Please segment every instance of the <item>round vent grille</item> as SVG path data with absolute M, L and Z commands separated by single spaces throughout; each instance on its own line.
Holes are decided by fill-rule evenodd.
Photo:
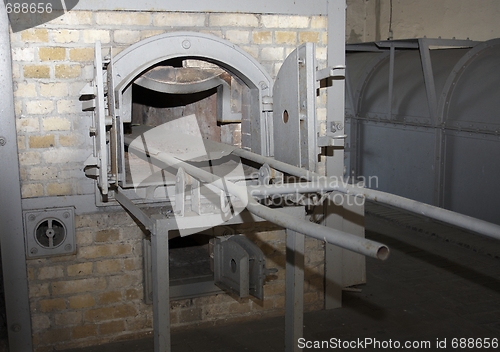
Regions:
M 66 238 L 67 231 L 63 223 L 53 218 L 48 218 L 43 221 L 36 227 L 35 232 L 35 239 L 38 244 L 42 247 L 50 249 L 55 248 L 59 246 L 63 243 Z

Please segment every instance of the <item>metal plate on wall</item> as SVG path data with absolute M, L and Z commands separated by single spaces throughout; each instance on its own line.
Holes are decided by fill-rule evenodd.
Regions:
M 30 211 L 24 213 L 26 252 L 27 258 L 35 258 L 48 256 L 73 254 L 76 252 L 75 237 L 74 212 L 74 208 L 60 208 L 53 209 Z

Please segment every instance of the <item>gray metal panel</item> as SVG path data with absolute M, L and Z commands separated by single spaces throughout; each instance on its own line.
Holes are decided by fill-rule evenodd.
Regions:
M 500 72 L 498 67 L 500 60 L 500 39 L 496 39 L 485 43 L 471 50 L 470 54 L 466 61 L 460 62 L 460 70 L 454 80 L 446 101 L 448 109 L 444 113 L 447 124 L 456 127 L 471 129 L 477 128 L 488 131 L 499 131 L 500 127 L 500 116 L 498 106 L 498 102 L 500 98 L 499 92 Z
M 348 52 L 346 55 L 346 80 L 348 80 L 351 87 L 354 101 L 358 101 L 355 98 L 359 95 L 360 91 L 364 84 L 366 76 L 371 72 L 372 66 L 382 58 L 386 56 L 386 52 L 378 53 L 368 52 L 361 55 L 358 53 L 353 54 Z M 355 115 L 350 99 L 346 99 L 346 111 L 348 115 Z
M 392 105 L 393 119 L 410 122 L 415 121 L 422 123 L 432 123 L 428 106 L 420 55 L 417 50 L 397 52 L 395 56 L 393 100 Z M 387 119 L 389 64 L 389 56 L 382 60 L 378 66 L 374 66 L 370 59 L 382 55 L 377 53 L 351 53 L 347 58 L 347 67 L 357 75 L 353 79 L 353 85 L 357 91 L 362 90 L 361 100 L 357 101 L 360 116 Z M 470 49 L 451 49 L 449 50 L 431 50 L 430 56 L 436 92 L 440 95 L 451 71 L 460 58 Z M 365 82 L 359 81 L 364 77 L 359 74 L 363 69 L 357 65 L 366 65 L 365 68 L 372 71 Z
M 445 191 L 445 208 L 461 213 L 498 224 L 500 223 L 500 188 L 498 184 L 500 173 L 500 165 L 498 161 L 500 148 L 500 138 L 493 136 L 489 137 L 456 132 L 446 134 L 446 171 L 444 193 Z
M 360 174 L 366 178 L 366 187 L 377 189 L 374 178 L 369 183 L 369 177 L 376 176 L 378 180 L 378 190 L 387 192 L 413 199 L 426 203 L 432 203 L 433 193 L 434 133 L 432 129 L 398 126 L 387 124 L 367 122 L 360 126 L 362 138 L 360 147 L 362 156 Z
M 377 69 L 366 83 L 361 97 L 359 114 L 363 116 L 402 120 L 412 117 L 422 119 L 429 124 L 429 112 L 427 106 L 425 89 L 418 51 L 408 51 L 406 52 L 397 52 L 395 56 L 394 73 L 394 83 L 392 107 L 392 112 L 393 116 L 387 117 L 388 97 L 388 79 L 390 66 L 388 57 Z
M 277 160 L 315 172 L 317 155 L 316 141 L 315 88 L 315 48 L 313 43 L 307 43 L 302 45 L 290 54 L 283 64 L 276 78 L 273 95 L 273 117 L 274 155 Z
M 308 15 L 327 15 L 327 1 L 293 0 L 267 1 L 267 0 L 244 1 L 218 0 L 213 0 L 209 2 L 196 0 L 173 1 L 155 0 L 138 1 L 132 0 L 110 0 L 106 1 L 94 0 L 84 0 L 79 2 L 74 9 L 95 11 L 100 10 L 128 10 L 151 11 L 170 11 L 193 12 L 222 12 L 255 13 L 259 14 L 266 13 Z
M 0 115 L 0 166 L 0 179 L 2 183 L 0 190 L 0 240 L 5 296 L 5 303 L 9 344 L 10 351 L 23 352 L 32 350 L 32 341 L 27 272 L 26 268 L 23 229 L 18 152 L 13 93 L 10 42 L 7 13 L 4 6 L 0 6 L 0 79 L 2 83 L 0 87 L 1 106 Z

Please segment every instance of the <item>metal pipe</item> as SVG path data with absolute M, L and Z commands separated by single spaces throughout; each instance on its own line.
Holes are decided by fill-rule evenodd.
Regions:
M 318 192 L 330 192 L 335 191 L 356 196 L 361 196 L 372 201 L 404 209 L 417 214 L 422 215 L 489 237 L 500 240 L 500 226 L 475 218 L 441 208 L 388 193 L 365 188 L 344 183 L 333 177 L 319 177 L 316 181 L 310 182 L 290 184 L 255 186 L 248 186 L 249 192 L 252 196 L 269 196 L 279 194 L 296 194 Z
M 320 175 L 301 168 L 267 157 L 258 154 L 242 149 L 236 149 L 231 152 L 232 154 L 251 161 L 261 164 L 268 164 L 271 168 L 277 169 L 285 173 L 298 177 L 302 178 L 309 181 L 313 180 L 315 177 L 319 177 Z
M 246 208 L 252 213 L 264 219 L 280 226 L 303 234 L 338 246 L 361 254 L 383 260 L 387 259 L 389 254 L 389 250 L 387 246 L 374 241 L 369 240 L 344 232 L 336 230 L 317 224 L 298 220 L 293 217 L 259 204 L 251 195 L 245 187 L 237 185 L 231 182 L 225 182 L 219 177 L 174 157 L 167 153 L 148 146 L 149 157 L 153 160 L 174 168 L 178 169 L 182 167 L 188 174 L 207 183 L 211 183 L 218 188 L 235 196 L 243 201 L 248 201 Z M 145 151 L 133 146 L 129 146 L 129 151 L 136 151 L 144 155 Z
M 388 193 L 364 188 L 357 190 L 353 186 L 341 187 L 340 185 L 338 191 L 358 196 L 364 196 L 366 199 L 404 209 L 414 213 L 432 218 L 488 237 L 500 240 L 500 226 L 489 222 L 451 211 Z

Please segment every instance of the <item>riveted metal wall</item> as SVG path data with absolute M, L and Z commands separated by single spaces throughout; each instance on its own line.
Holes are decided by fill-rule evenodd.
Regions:
M 500 150 L 500 111 L 498 107 L 500 80 L 498 65 L 500 58 L 500 38 L 481 43 L 468 41 L 413 39 L 405 41 L 367 43 L 347 46 L 347 87 L 346 110 L 348 140 L 347 145 L 346 173 L 350 176 L 367 178 L 375 175 L 378 182 L 373 181 L 368 186 L 500 224 L 498 213 L 500 206 L 500 188 L 497 181 L 500 176 L 500 165 L 497 161 Z

